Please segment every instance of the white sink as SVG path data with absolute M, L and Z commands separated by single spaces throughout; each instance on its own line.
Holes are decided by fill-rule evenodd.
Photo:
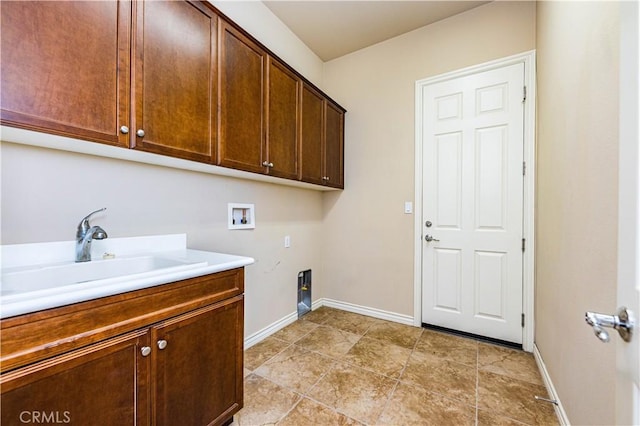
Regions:
M 4 318 L 57 307 L 215 273 L 254 264 L 253 258 L 220 253 L 187 249 L 185 234 L 159 236 L 97 239 L 92 244 L 92 262 L 74 263 L 75 241 L 10 245 L 1 246 L 2 265 L 0 287 L 0 318 Z M 102 259 L 104 253 L 109 253 L 111 258 Z
M 20 267 L 4 270 L 2 274 L 2 285 L 0 291 L 1 296 L 5 296 L 61 287 L 94 281 L 125 277 L 134 278 L 140 278 L 140 274 L 150 275 L 155 274 L 161 274 L 205 266 L 207 262 L 189 262 L 185 260 L 177 260 L 148 255 L 92 261 L 80 263 L 70 262 L 48 265 L 38 265 L 30 267 Z

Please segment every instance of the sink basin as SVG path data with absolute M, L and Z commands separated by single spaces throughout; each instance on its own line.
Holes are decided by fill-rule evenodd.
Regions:
M 70 262 L 48 265 L 29 267 L 21 267 L 3 271 L 0 295 L 5 296 L 49 289 L 88 282 L 142 274 L 148 275 L 158 273 L 165 273 L 205 266 L 207 262 L 190 262 L 178 259 L 172 259 L 149 255 L 102 260 L 80 263 Z

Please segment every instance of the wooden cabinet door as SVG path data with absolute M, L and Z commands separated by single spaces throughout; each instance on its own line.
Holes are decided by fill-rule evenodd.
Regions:
M 130 60 L 129 53 L 131 17 L 131 3 L 127 1 L 54 1 L 2 1 L 0 18 L 2 31 L 0 39 L 1 61 L 0 77 L 1 81 L 0 118 L 3 124 L 115 145 L 127 146 L 129 136 L 120 132 L 120 126 L 129 126 Z
M 343 150 L 344 126 L 344 112 L 339 108 L 330 102 L 326 102 L 325 117 L 325 158 L 324 173 L 326 185 L 338 188 L 344 188 L 344 154 Z
M 145 330 L 125 335 L 3 374 L 0 379 L 1 387 L 1 417 L 3 425 L 11 425 L 43 423 L 53 423 L 81 425 L 145 425 L 149 423 L 149 411 L 148 382 L 150 365 L 149 358 L 141 355 L 141 348 L 148 345 L 148 334 Z
M 215 305 L 203 308 L 157 325 L 151 331 L 153 349 L 155 353 L 154 402 L 154 425 L 198 425 L 221 424 L 242 408 L 243 400 L 243 296 L 237 296 Z
M 268 91 L 267 95 L 268 103 L 267 118 L 267 160 L 269 164 L 267 168 L 270 175 L 291 179 L 297 179 L 299 172 L 298 164 L 299 158 L 299 108 L 300 88 L 302 84 L 302 80 L 281 63 L 269 56 L 268 77 Z
M 323 97 L 318 93 L 307 85 L 303 85 L 302 91 L 301 114 L 301 157 L 300 161 L 301 167 L 301 179 L 306 182 L 320 184 L 324 184 L 323 175 L 323 167 L 324 111 Z
M 217 113 L 216 92 L 217 71 L 216 60 L 217 18 L 213 11 L 199 3 L 183 1 L 145 1 L 136 3 L 135 78 L 135 128 L 131 130 L 135 148 L 162 154 L 204 162 L 215 162 L 215 146 Z
M 266 53 L 254 42 L 228 23 L 221 21 L 219 34 L 220 42 L 220 113 L 219 136 L 219 154 L 218 163 L 223 166 L 254 172 L 264 173 L 266 157 L 264 150 L 264 94 Z

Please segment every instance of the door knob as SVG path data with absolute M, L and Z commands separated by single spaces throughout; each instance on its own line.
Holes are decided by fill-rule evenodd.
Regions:
M 433 242 L 438 242 L 441 240 L 433 238 L 434 237 L 430 235 L 426 235 L 425 237 L 425 241 L 430 242 L 435 241 Z
M 601 341 L 606 343 L 610 341 L 609 333 L 604 328 L 604 327 L 616 329 L 622 339 L 626 342 L 631 341 L 634 324 L 634 320 L 630 313 L 626 307 L 621 307 L 618 311 L 616 315 L 609 315 L 592 312 L 585 312 L 585 321 L 592 326 L 595 334 Z

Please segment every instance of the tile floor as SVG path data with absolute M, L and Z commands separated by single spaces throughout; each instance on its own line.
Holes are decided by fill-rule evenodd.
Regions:
M 548 397 L 533 357 L 524 352 L 483 343 L 473 340 L 385 321 L 323 306 L 245 351 L 245 386 L 244 407 L 235 417 L 234 425 L 280 425 L 284 426 L 363 425 L 558 425 L 553 408 L 549 403 L 535 401 L 534 395 Z

